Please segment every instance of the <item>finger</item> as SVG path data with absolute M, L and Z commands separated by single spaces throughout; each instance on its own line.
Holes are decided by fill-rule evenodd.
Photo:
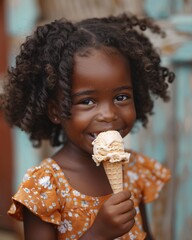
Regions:
M 135 224 L 135 220 L 133 219 L 131 219 L 131 220 L 122 225 L 123 230 L 124 228 L 125 233 L 129 232 L 134 225 Z
M 134 204 L 133 200 L 129 199 L 125 201 L 120 203 L 114 207 L 118 207 L 120 215 L 121 214 L 126 213 L 127 212 L 133 209 L 134 209 Z
M 123 191 L 122 191 L 111 196 L 108 201 L 110 204 L 117 205 L 122 202 L 126 201 L 126 200 L 130 199 L 131 195 L 130 191 L 125 190 Z
M 136 215 L 136 211 L 137 210 L 133 209 L 131 210 L 126 213 L 122 214 L 120 218 L 121 218 L 121 223 L 124 224 L 125 224 L 134 219 Z

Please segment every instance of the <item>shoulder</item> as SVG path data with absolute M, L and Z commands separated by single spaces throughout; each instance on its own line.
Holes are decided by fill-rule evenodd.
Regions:
M 132 184 L 134 188 L 138 188 L 142 192 L 144 199 L 145 202 L 149 202 L 153 200 L 158 197 L 158 193 L 159 193 L 166 182 L 170 179 L 171 175 L 170 170 L 154 159 L 150 157 L 144 155 L 144 154 L 129 150 L 130 155 L 130 159 L 128 163 L 126 165 L 125 163 L 124 172 L 124 178 L 127 183 L 131 185 Z
M 48 159 L 44 159 L 39 165 L 35 166 L 32 167 L 27 170 L 24 176 L 23 180 L 24 182 L 28 180 L 30 179 L 28 178 L 34 178 L 38 179 L 43 177 L 46 176 L 51 176 L 55 178 L 61 170 L 60 168 L 54 160 L 50 158 L 46 158 Z
M 61 188 L 63 188 L 65 180 L 64 175 L 62 171 L 55 161 L 49 158 L 44 160 L 37 166 L 36 166 L 29 168 L 25 174 L 17 192 L 14 197 L 21 197 L 24 199 L 25 197 L 29 197 L 37 200 L 45 199 L 46 197 L 46 200 L 51 199 L 57 199 L 57 201 L 61 201 L 60 197 Z
M 56 223 L 54 224 L 59 224 L 60 220 L 60 213 L 61 205 L 63 206 L 65 202 L 64 198 L 62 198 L 60 193 L 61 185 L 64 180 L 61 175 L 63 174 L 61 170 L 54 160 L 50 159 L 45 159 L 37 166 L 32 167 L 28 169 L 18 190 L 13 197 L 13 204 L 10 210 L 9 209 L 9 214 L 18 219 L 23 220 L 23 205 L 27 208 L 33 213 L 38 216 L 43 220 L 49 222 Z
M 137 168 L 141 168 L 144 170 L 146 170 L 152 172 L 161 172 L 161 176 L 163 172 L 164 174 L 162 175 L 169 175 L 170 178 L 170 170 L 164 166 L 164 165 L 160 163 L 155 159 L 151 157 L 145 155 L 139 152 L 138 152 L 131 150 L 127 150 L 130 154 L 130 159 L 128 164 L 127 167 L 131 169 Z

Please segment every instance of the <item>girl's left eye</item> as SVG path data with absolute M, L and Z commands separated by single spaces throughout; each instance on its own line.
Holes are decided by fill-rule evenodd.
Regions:
M 124 101 L 128 99 L 128 96 L 123 94 L 119 95 L 115 98 L 116 103 L 117 102 L 119 102 Z
M 90 105 L 94 104 L 93 100 L 89 99 L 84 99 L 86 100 L 82 100 L 80 103 L 80 104 L 85 105 Z

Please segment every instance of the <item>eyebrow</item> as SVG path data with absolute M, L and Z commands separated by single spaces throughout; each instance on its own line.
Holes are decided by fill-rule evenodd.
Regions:
M 86 95 L 88 95 L 92 94 L 96 92 L 96 90 L 83 90 L 81 91 L 80 91 L 76 93 L 73 94 L 72 97 L 76 97 Z M 127 86 L 122 86 L 118 88 L 113 90 L 113 92 L 118 92 L 122 90 L 132 90 L 133 89 L 132 86 L 125 85 Z
M 122 86 L 116 89 L 114 89 L 114 92 L 117 92 L 123 90 L 131 90 L 134 88 L 132 86 L 126 85 L 124 86 Z
M 96 92 L 95 90 L 83 90 L 78 92 L 73 94 L 72 97 L 76 97 L 84 95 L 88 95 L 92 94 Z

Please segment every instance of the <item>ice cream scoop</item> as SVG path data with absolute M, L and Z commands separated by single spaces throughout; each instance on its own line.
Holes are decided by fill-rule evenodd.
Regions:
M 106 173 L 113 191 L 115 193 L 116 193 L 123 190 L 123 164 L 124 162 L 129 160 L 130 154 L 130 153 L 125 152 L 123 139 L 118 131 L 110 130 L 111 131 L 101 132 L 92 143 L 93 145 L 93 153 L 92 157 L 95 162 L 97 166 L 102 162 Z

